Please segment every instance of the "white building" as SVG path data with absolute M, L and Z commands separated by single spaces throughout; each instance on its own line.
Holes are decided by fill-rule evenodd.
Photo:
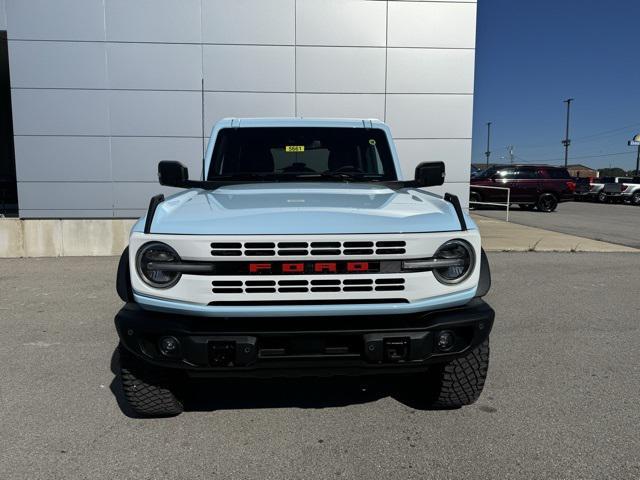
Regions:
M 14 146 L 10 143 L 9 127 L 3 127 L 3 169 L 9 172 L 13 147 L 20 217 L 134 217 L 144 213 L 151 195 L 164 191 L 157 183 L 156 164 L 166 158 L 184 162 L 195 177 L 201 170 L 204 138 L 218 119 L 229 116 L 318 116 L 378 118 L 390 123 L 407 177 L 419 161 L 444 160 L 448 168 L 444 190 L 457 194 L 467 203 L 471 145 L 475 44 L 476 3 L 472 1 L 295 0 L 0 0 L 0 30 L 7 31 Z

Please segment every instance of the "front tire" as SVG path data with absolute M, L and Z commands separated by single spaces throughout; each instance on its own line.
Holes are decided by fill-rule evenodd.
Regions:
M 429 407 L 452 409 L 472 404 L 477 401 L 483 389 L 488 371 L 490 349 L 489 346 L 489 338 L 467 353 L 467 355 L 436 367 L 429 372 L 430 395 L 429 402 Z
M 119 345 L 120 367 L 121 381 L 127 403 L 136 414 L 146 417 L 163 417 L 179 415 L 183 410 L 183 405 L 174 393 L 176 386 L 175 378 L 166 370 L 144 364 L 123 347 Z
M 630 203 L 637 206 L 640 205 L 640 192 L 636 192 L 632 195 Z
M 542 212 L 553 212 L 557 208 L 558 202 L 557 198 L 553 194 L 549 193 L 545 193 L 540 196 L 536 205 L 538 210 Z

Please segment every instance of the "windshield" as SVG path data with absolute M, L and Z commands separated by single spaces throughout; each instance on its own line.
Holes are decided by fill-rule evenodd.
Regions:
M 379 129 L 347 128 L 273 127 L 231 129 L 223 129 L 218 133 L 207 180 L 215 180 L 220 177 L 229 178 L 259 178 L 284 180 L 309 179 L 332 179 L 339 178 L 388 181 L 397 180 L 393 159 L 385 132 Z

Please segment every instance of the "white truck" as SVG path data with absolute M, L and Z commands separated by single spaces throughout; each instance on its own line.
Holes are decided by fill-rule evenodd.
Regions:
M 414 374 L 413 389 L 428 406 L 454 408 L 475 402 L 483 389 L 489 361 L 489 337 L 495 313 L 482 299 L 491 286 L 490 272 L 478 230 L 454 194 L 436 195 L 421 188 L 443 185 L 445 173 L 442 161 L 418 164 L 414 179 L 402 180 L 400 164 L 389 128 L 378 120 L 290 119 L 223 119 L 212 129 L 201 180 L 190 179 L 186 167 L 175 161 L 159 162 L 160 184 L 185 190 L 166 198 L 162 195 L 152 197 L 147 214 L 135 224 L 118 267 L 117 290 L 125 304 L 114 318 L 119 337 L 120 368 L 125 397 L 136 414 L 150 416 L 176 415 L 182 411 L 181 384 L 190 378 L 392 374 Z

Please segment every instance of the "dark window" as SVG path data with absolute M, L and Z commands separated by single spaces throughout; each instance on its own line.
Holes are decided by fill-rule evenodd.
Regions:
M 8 58 L 7 37 L 6 31 L 0 31 L 0 104 L 4 105 L 0 110 L 0 214 L 7 216 L 16 216 L 18 213 L 18 205 L 13 134 L 9 66 Z
M 538 179 L 540 176 L 537 170 L 529 168 L 525 169 L 520 169 L 517 171 L 516 178 L 521 179 Z
M 546 173 L 549 178 L 556 179 L 571 179 L 571 177 L 567 170 L 563 168 L 548 168 L 550 169 L 546 169 Z
M 497 178 L 500 179 L 515 179 L 516 177 L 516 170 L 513 168 L 502 168 L 497 171 Z
M 219 132 L 213 154 L 208 179 L 212 180 L 216 176 L 228 176 L 248 174 L 273 175 L 281 178 L 294 180 L 298 176 L 313 176 L 328 172 L 334 172 L 365 176 L 383 180 L 398 180 L 385 132 L 378 129 L 340 128 L 280 127 L 252 128 L 224 129 Z

